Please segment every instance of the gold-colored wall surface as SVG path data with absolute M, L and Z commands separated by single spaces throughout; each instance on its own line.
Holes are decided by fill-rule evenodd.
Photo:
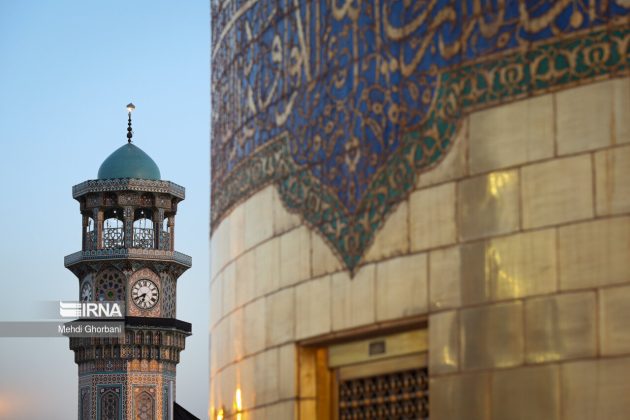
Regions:
M 352 276 L 317 232 L 304 225 L 299 216 L 286 212 L 274 185 L 267 186 L 234 208 L 214 230 L 211 243 L 211 377 L 210 416 L 232 418 L 285 419 L 311 419 L 318 391 L 306 392 L 309 366 L 300 366 L 300 347 L 305 342 L 426 316 L 428 331 L 428 358 L 431 420 L 561 420 L 626 419 L 630 410 L 630 261 L 630 78 L 618 78 L 576 87 L 472 113 L 464 118 L 450 153 L 436 169 L 419 174 L 414 191 L 390 215 Z

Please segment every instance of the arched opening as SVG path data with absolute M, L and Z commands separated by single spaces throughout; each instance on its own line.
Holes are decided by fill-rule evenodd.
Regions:
M 116 391 L 111 389 L 102 393 L 100 400 L 100 419 L 107 420 L 120 420 L 120 397 Z
M 155 247 L 153 215 L 152 209 L 142 208 L 136 210 L 134 214 L 133 231 L 133 248 L 142 248 L 149 249 Z
M 108 209 L 104 214 L 105 219 L 103 223 L 103 248 L 109 249 L 114 248 L 124 248 L 124 228 L 123 213 L 122 209 L 118 209 Z
M 84 234 L 84 241 L 85 239 L 84 248 L 87 250 L 92 250 L 97 248 L 97 236 L 95 223 L 93 217 L 87 215 L 87 220 L 84 226 L 85 231 Z
M 160 231 L 159 245 L 161 250 L 171 250 L 171 231 L 169 223 L 169 216 L 165 216 Z
M 143 391 L 140 395 L 136 397 L 136 409 L 135 418 L 139 420 L 150 420 L 154 419 L 154 400 L 152 396 L 147 392 Z

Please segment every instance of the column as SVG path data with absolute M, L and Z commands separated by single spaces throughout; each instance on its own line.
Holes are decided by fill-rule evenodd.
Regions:
M 83 250 L 86 250 L 91 249 L 90 244 L 88 244 L 87 239 L 87 230 L 89 217 L 87 215 L 83 214 L 82 215 L 82 238 Z
M 168 218 L 168 224 L 170 235 L 170 250 L 174 252 L 174 235 L 175 237 L 174 230 L 175 218 L 175 214 L 171 214 Z
M 93 218 L 95 222 L 96 242 L 96 249 L 103 249 L 103 233 L 104 213 L 102 209 L 98 208 L 93 208 Z
M 125 248 L 131 248 L 133 245 L 133 236 L 134 208 L 130 206 L 124 206 L 124 244 Z
M 154 213 L 154 217 L 153 221 L 154 225 L 154 249 L 162 249 L 162 235 L 164 216 L 164 209 L 158 208 Z

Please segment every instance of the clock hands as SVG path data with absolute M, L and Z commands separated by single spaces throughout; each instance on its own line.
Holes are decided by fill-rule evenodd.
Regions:
M 157 286 L 153 282 L 149 280 L 141 279 L 136 282 L 132 290 L 132 294 L 133 302 L 141 309 L 149 309 L 153 307 L 157 303 L 158 299 L 159 292 Z

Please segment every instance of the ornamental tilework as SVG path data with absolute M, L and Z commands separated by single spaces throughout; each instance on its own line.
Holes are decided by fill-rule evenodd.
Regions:
M 123 273 L 112 268 L 107 268 L 98 273 L 95 283 L 95 298 L 99 301 L 125 301 L 125 287 L 126 279 Z
M 174 278 L 168 274 L 164 273 L 160 273 L 163 294 L 162 301 L 162 316 L 167 317 L 176 318 L 176 282 Z
M 215 228 L 231 209 L 267 184 L 275 184 L 286 208 L 301 215 L 305 223 L 320 234 L 352 272 L 357 265 L 387 216 L 412 191 L 417 173 L 434 168 L 450 150 L 462 118 L 472 111 L 597 80 L 628 74 L 628 63 L 630 2 L 626 0 L 435 0 L 423 2 L 371 0 L 367 1 L 212 0 L 213 131 L 212 150 L 212 224 Z
M 155 409 L 156 392 L 155 387 L 134 387 L 134 419 L 141 420 L 156 420 Z

